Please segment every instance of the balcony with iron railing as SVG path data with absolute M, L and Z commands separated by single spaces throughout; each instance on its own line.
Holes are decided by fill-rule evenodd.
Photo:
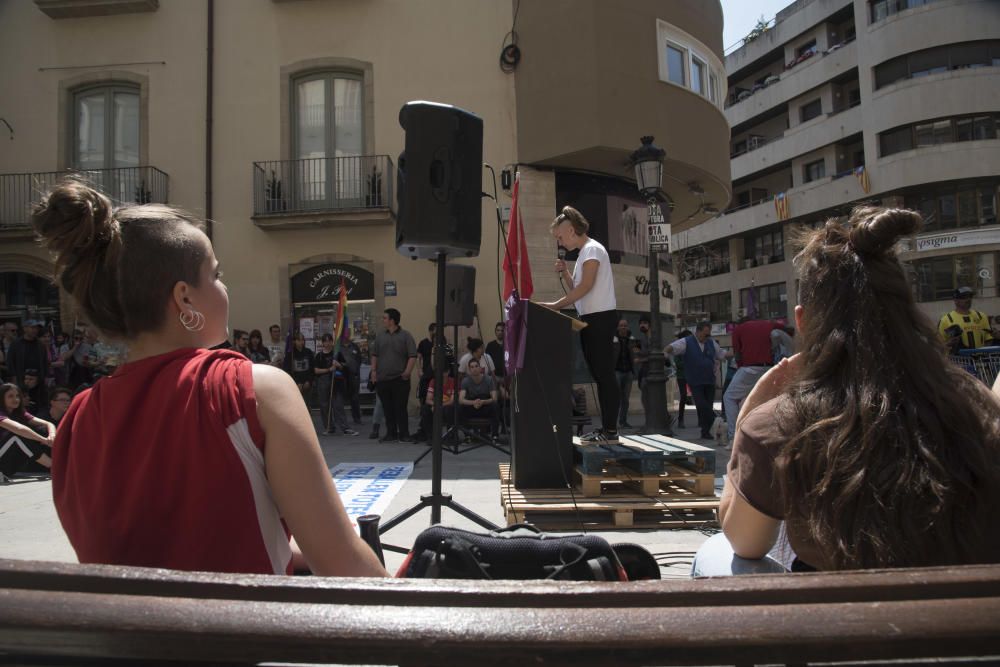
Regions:
M 68 176 L 81 179 L 107 195 L 118 206 L 128 204 L 167 203 L 169 192 L 169 176 L 164 172 L 152 166 L 129 167 L 91 170 L 70 169 L 59 171 L 0 174 L 0 233 L 7 235 L 31 235 L 30 220 L 32 208 L 49 189 Z
M 308 227 L 333 223 L 356 224 L 387 224 L 395 221 L 395 200 L 392 159 L 386 155 L 342 157 L 253 162 L 253 220 L 259 227 L 268 229 Z

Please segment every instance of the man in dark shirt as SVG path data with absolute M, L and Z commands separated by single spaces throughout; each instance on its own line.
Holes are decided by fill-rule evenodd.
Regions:
M 616 334 L 614 338 L 615 362 L 615 372 L 621 398 L 618 419 L 619 426 L 623 428 L 632 428 L 627 419 L 631 390 L 634 378 L 634 364 L 633 349 L 636 341 L 629 329 L 628 323 L 624 318 L 618 321 Z
M 37 320 L 27 320 L 24 325 L 22 336 L 14 341 L 9 348 L 6 363 L 14 382 L 23 387 L 24 383 L 25 370 L 30 368 L 36 370 L 42 379 L 47 375 L 48 365 L 48 355 L 43 345 L 38 339 L 41 322 Z
M 498 421 L 496 408 L 497 398 L 497 393 L 491 377 L 485 375 L 479 361 L 473 358 L 468 361 L 468 374 L 463 378 L 459 395 L 459 401 L 462 419 L 477 418 L 489 419 L 491 423 L 491 435 L 496 436 L 498 429 Z
M 400 327 L 400 312 L 393 308 L 387 308 L 383 315 L 383 323 L 385 330 L 377 334 L 371 350 L 371 377 L 376 386 L 376 391 L 384 409 L 387 432 L 380 442 L 411 442 L 408 421 L 408 402 L 410 387 L 410 377 L 417 358 L 416 345 L 411 334 Z
M 432 360 L 432 353 L 436 329 L 436 323 L 431 323 L 428 327 L 428 335 L 417 345 L 417 352 L 420 358 L 421 368 L 421 372 L 418 384 L 418 392 L 417 396 L 421 406 L 425 403 L 428 384 L 433 377 Z
M 504 377 L 505 373 L 504 343 L 505 327 L 503 322 L 497 322 L 495 326 L 495 339 L 486 344 L 485 351 L 491 358 L 495 370 L 495 374 L 498 379 Z

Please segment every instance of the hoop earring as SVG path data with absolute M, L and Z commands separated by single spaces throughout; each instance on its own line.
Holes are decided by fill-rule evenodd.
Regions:
M 179 314 L 179 321 L 186 330 L 190 332 L 197 332 L 202 330 L 205 325 L 205 318 L 203 314 L 196 310 L 187 311 L 181 311 Z

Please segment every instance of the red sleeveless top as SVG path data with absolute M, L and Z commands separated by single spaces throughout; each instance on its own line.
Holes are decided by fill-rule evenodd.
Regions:
M 289 574 L 291 570 L 289 535 L 271 495 L 264 469 L 264 434 L 257 417 L 250 360 L 234 352 L 186 348 L 130 363 L 75 397 L 58 429 L 52 456 L 53 495 L 58 516 L 81 563 L 99 563 L 224 572 Z

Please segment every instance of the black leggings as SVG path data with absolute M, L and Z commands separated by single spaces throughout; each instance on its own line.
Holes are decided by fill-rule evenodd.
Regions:
M 613 310 L 582 315 L 581 319 L 589 325 L 580 331 L 580 338 L 584 357 L 590 372 L 596 383 L 603 430 L 607 432 L 617 432 L 617 419 L 620 401 L 620 393 L 614 367 L 615 357 L 613 343 L 618 320 L 618 312 Z

